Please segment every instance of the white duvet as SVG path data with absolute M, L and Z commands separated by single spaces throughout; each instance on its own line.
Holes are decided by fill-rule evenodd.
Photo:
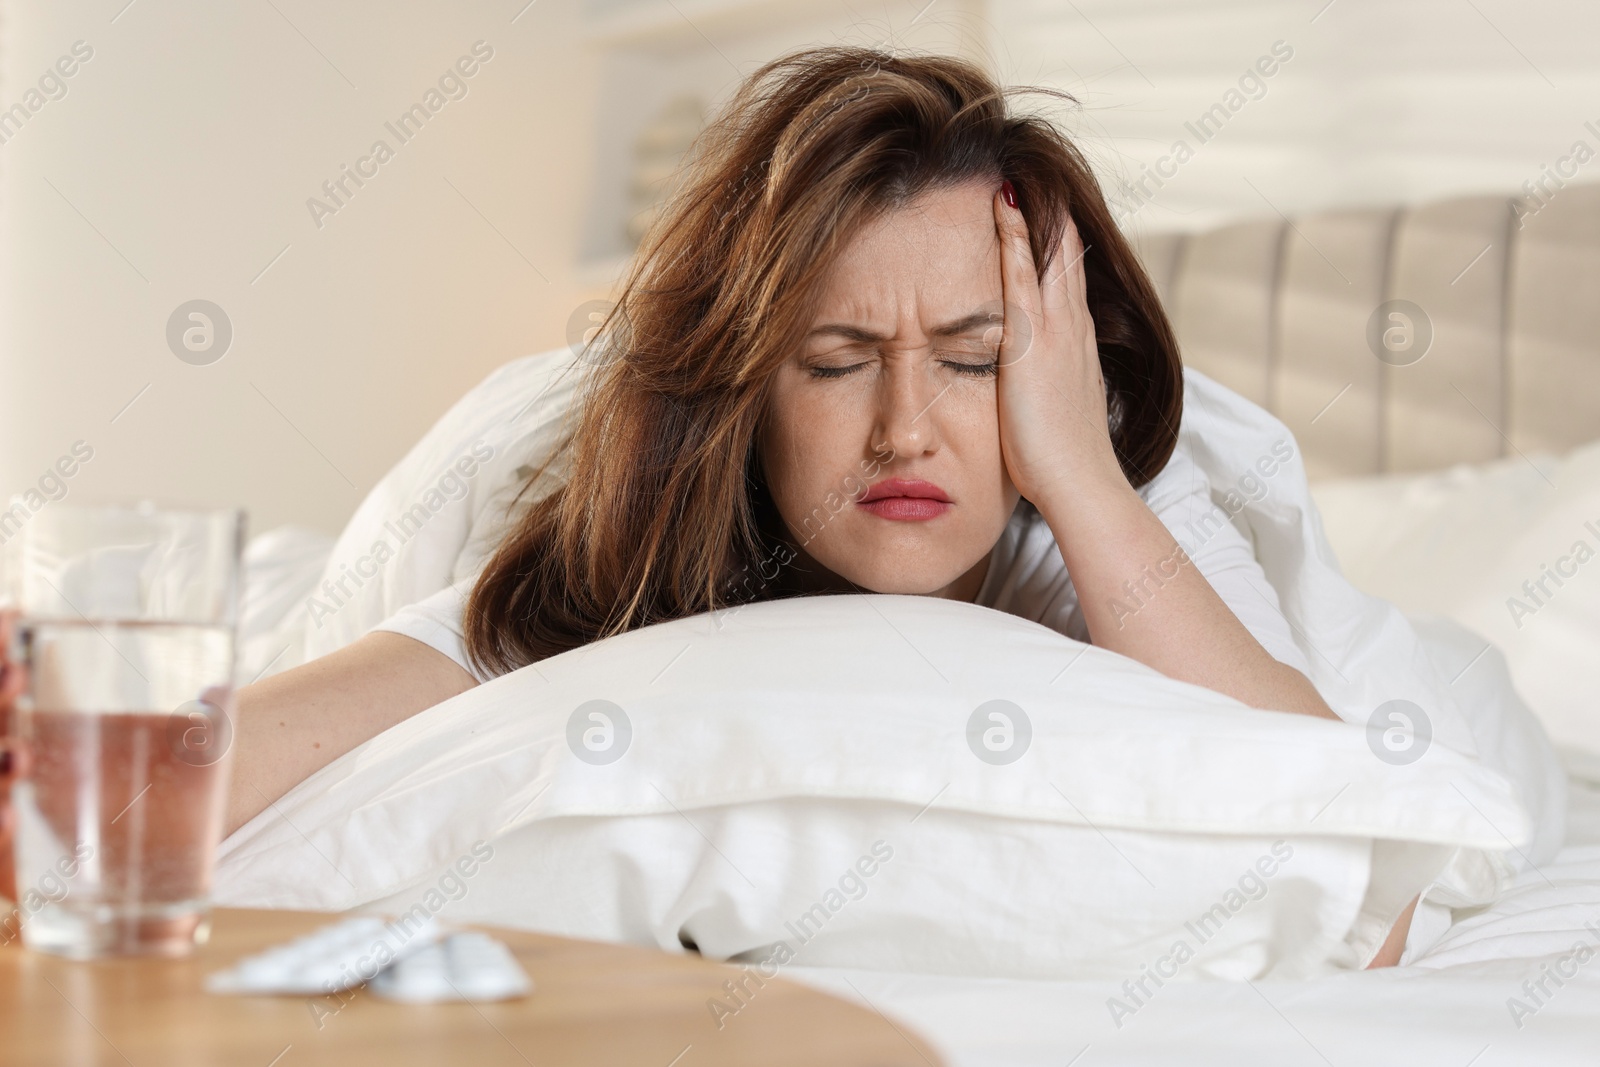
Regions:
M 871 1008 L 923 1037 L 950 1067 L 1134 1067 L 1180 1063 L 1190 1067 L 1235 1067 L 1242 1064 L 1402 1067 L 1436 1063 L 1453 1067 L 1580 1067 L 1600 1062 L 1600 790 L 1575 783 L 1569 808 L 1570 842 L 1554 859 L 1519 874 L 1493 907 L 1465 911 L 1429 951 L 1399 967 L 1310 979 L 1166 984 L 1131 1017 L 1117 1011 L 1114 1004 L 1127 996 L 1120 982 L 965 978 L 838 968 L 790 967 L 782 975 Z

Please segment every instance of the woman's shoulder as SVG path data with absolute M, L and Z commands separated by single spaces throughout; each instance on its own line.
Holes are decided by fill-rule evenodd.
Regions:
M 454 661 L 481 683 L 489 680 L 489 676 L 482 674 L 470 663 L 466 651 L 464 628 L 464 611 L 478 576 L 474 573 L 418 601 L 402 607 L 367 632 L 384 631 L 399 633 L 428 645 Z

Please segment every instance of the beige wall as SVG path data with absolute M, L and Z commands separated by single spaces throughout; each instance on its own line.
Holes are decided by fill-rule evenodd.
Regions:
M 167 501 L 247 504 L 256 530 L 291 521 L 336 532 L 361 497 L 447 403 L 501 361 L 556 342 L 567 311 L 580 297 L 567 266 L 586 159 L 561 147 L 585 143 L 591 72 L 578 53 L 549 46 L 573 21 L 565 4 L 540 5 L 517 22 L 483 5 L 317 5 L 274 0 L 293 26 L 267 3 L 138 2 L 115 18 L 122 1 L 107 5 L 7 4 L 2 105 L 9 106 L 79 39 L 94 51 L 69 80 L 67 95 L 42 107 L 0 150 L 0 493 L 21 490 L 80 438 L 95 454 L 70 483 L 74 498 L 148 494 Z M 452 100 L 334 216 L 314 226 L 305 201 L 383 135 L 384 127 L 480 39 L 494 52 Z M 209 367 L 184 364 L 168 349 L 165 324 L 177 305 L 199 297 L 220 304 L 234 324 L 231 350 Z
M 848 5 L 830 0 L 556 0 L 418 4 L 121 0 L 72 5 L 8 0 L 0 56 L 0 108 L 12 108 L 45 78 L 52 94 L 0 147 L 0 501 L 30 487 L 80 440 L 94 452 L 66 484 L 76 500 L 145 495 L 175 503 L 248 505 L 257 532 L 288 521 L 336 533 L 366 491 L 456 397 L 502 361 L 563 343 L 570 311 L 608 288 L 618 260 L 585 261 L 615 220 L 630 131 L 680 82 L 717 97 L 762 59 L 803 42 L 838 40 L 992 52 L 1002 77 L 1069 88 L 1090 107 L 1069 123 L 1109 177 L 1136 175 L 1280 37 L 1296 55 L 1137 216 L 1140 227 L 1197 226 L 1244 214 L 1481 188 L 1514 189 L 1557 160 L 1600 114 L 1600 76 L 1582 48 L 1600 37 L 1591 6 L 1570 1 L 1529 6 L 1339 1 L 1312 21 L 1319 4 L 1016 0 Z M 168 317 L 194 298 L 219 304 L 234 326 L 230 350 L 210 366 L 182 363 L 167 346 Z M 494 53 L 404 146 L 384 129 L 481 39 Z M 395 154 L 319 228 L 306 203 L 382 137 Z M 46 73 L 68 56 L 65 96 Z M 94 51 L 86 62 L 69 59 L 78 40 Z
M 583 264 L 596 190 L 615 186 L 599 173 L 602 132 L 659 102 L 602 92 L 601 74 L 639 70 L 634 53 L 667 70 L 689 69 L 714 94 L 779 49 L 851 31 L 842 5 L 756 6 L 754 18 L 729 18 L 687 0 L 692 26 L 661 2 L 599 25 L 570 0 L 419 4 L 174 0 L 65 4 L 5 3 L 0 108 L 15 105 L 80 40 L 92 53 L 0 148 L 0 501 L 29 488 L 79 440 L 94 452 L 65 484 L 73 500 L 148 495 L 170 503 L 246 504 L 257 532 L 289 521 L 336 533 L 365 493 L 455 398 L 505 360 L 562 344 L 573 308 L 608 291 L 617 260 Z M 198 367 L 176 359 L 165 338 L 169 315 L 193 298 L 214 301 L 233 322 L 232 346 L 218 362 Z M 384 129 L 481 39 L 494 54 L 406 145 Z M 305 202 L 384 137 L 395 154 L 319 228 Z M 949 19 L 926 18 L 904 43 L 949 46 Z M 883 40 L 885 22 L 857 27 L 862 41 Z M 603 98 L 623 114 L 598 114 Z M 712 51 L 698 29 L 718 34 Z M 679 23 L 659 29 L 663 10 Z

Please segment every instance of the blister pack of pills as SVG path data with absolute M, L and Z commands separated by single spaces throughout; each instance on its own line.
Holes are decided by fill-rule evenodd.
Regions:
M 323 927 L 287 943 L 238 961 L 234 966 L 207 976 L 206 989 L 212 993 L 320 995 L 341 991 L 366 982 L 377 995 L 410 1002 L 463 999 L 492 1000 L 525 995 L 533 986 L 506 946 L 481 933 L 451 931 L 431 918 L 409 924 L 404 917 L 392 923 L 375 916 L 357 916 Z
M 482 933 L 469 931 L 450 935 L 407 956 L 379 973 L 367 987 L 381 998 L 407 1002 L 430 1002 L 452 1000 L 484 1001 L 508 999 L 527 995 L 532 989 L 531 981 L 505 945 Z

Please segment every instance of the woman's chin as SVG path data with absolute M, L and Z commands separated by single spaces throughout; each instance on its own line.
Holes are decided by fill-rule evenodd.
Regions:
M 818 538 L 808 547 L 818 569 L 838 576 L 841 585 L 873 593 L 932 596 L 957 596 L 956 585 L 963 593 L 973 585 L 973 566 L 988 555 L 998 535 L 959 527 L 944 527 L 942 523 L 885 523 L 874 518 L 871 525 L 841 522 L 828 539 Z
M 935 596 L 945 595 L 945 591 L 961 577 L 963 570 L 957 569 L 945 574 L 946 568 L 911 571 L 898 568 L 892 571 L 862 574 L 849 579 L 864 591 L 882 594 Z

